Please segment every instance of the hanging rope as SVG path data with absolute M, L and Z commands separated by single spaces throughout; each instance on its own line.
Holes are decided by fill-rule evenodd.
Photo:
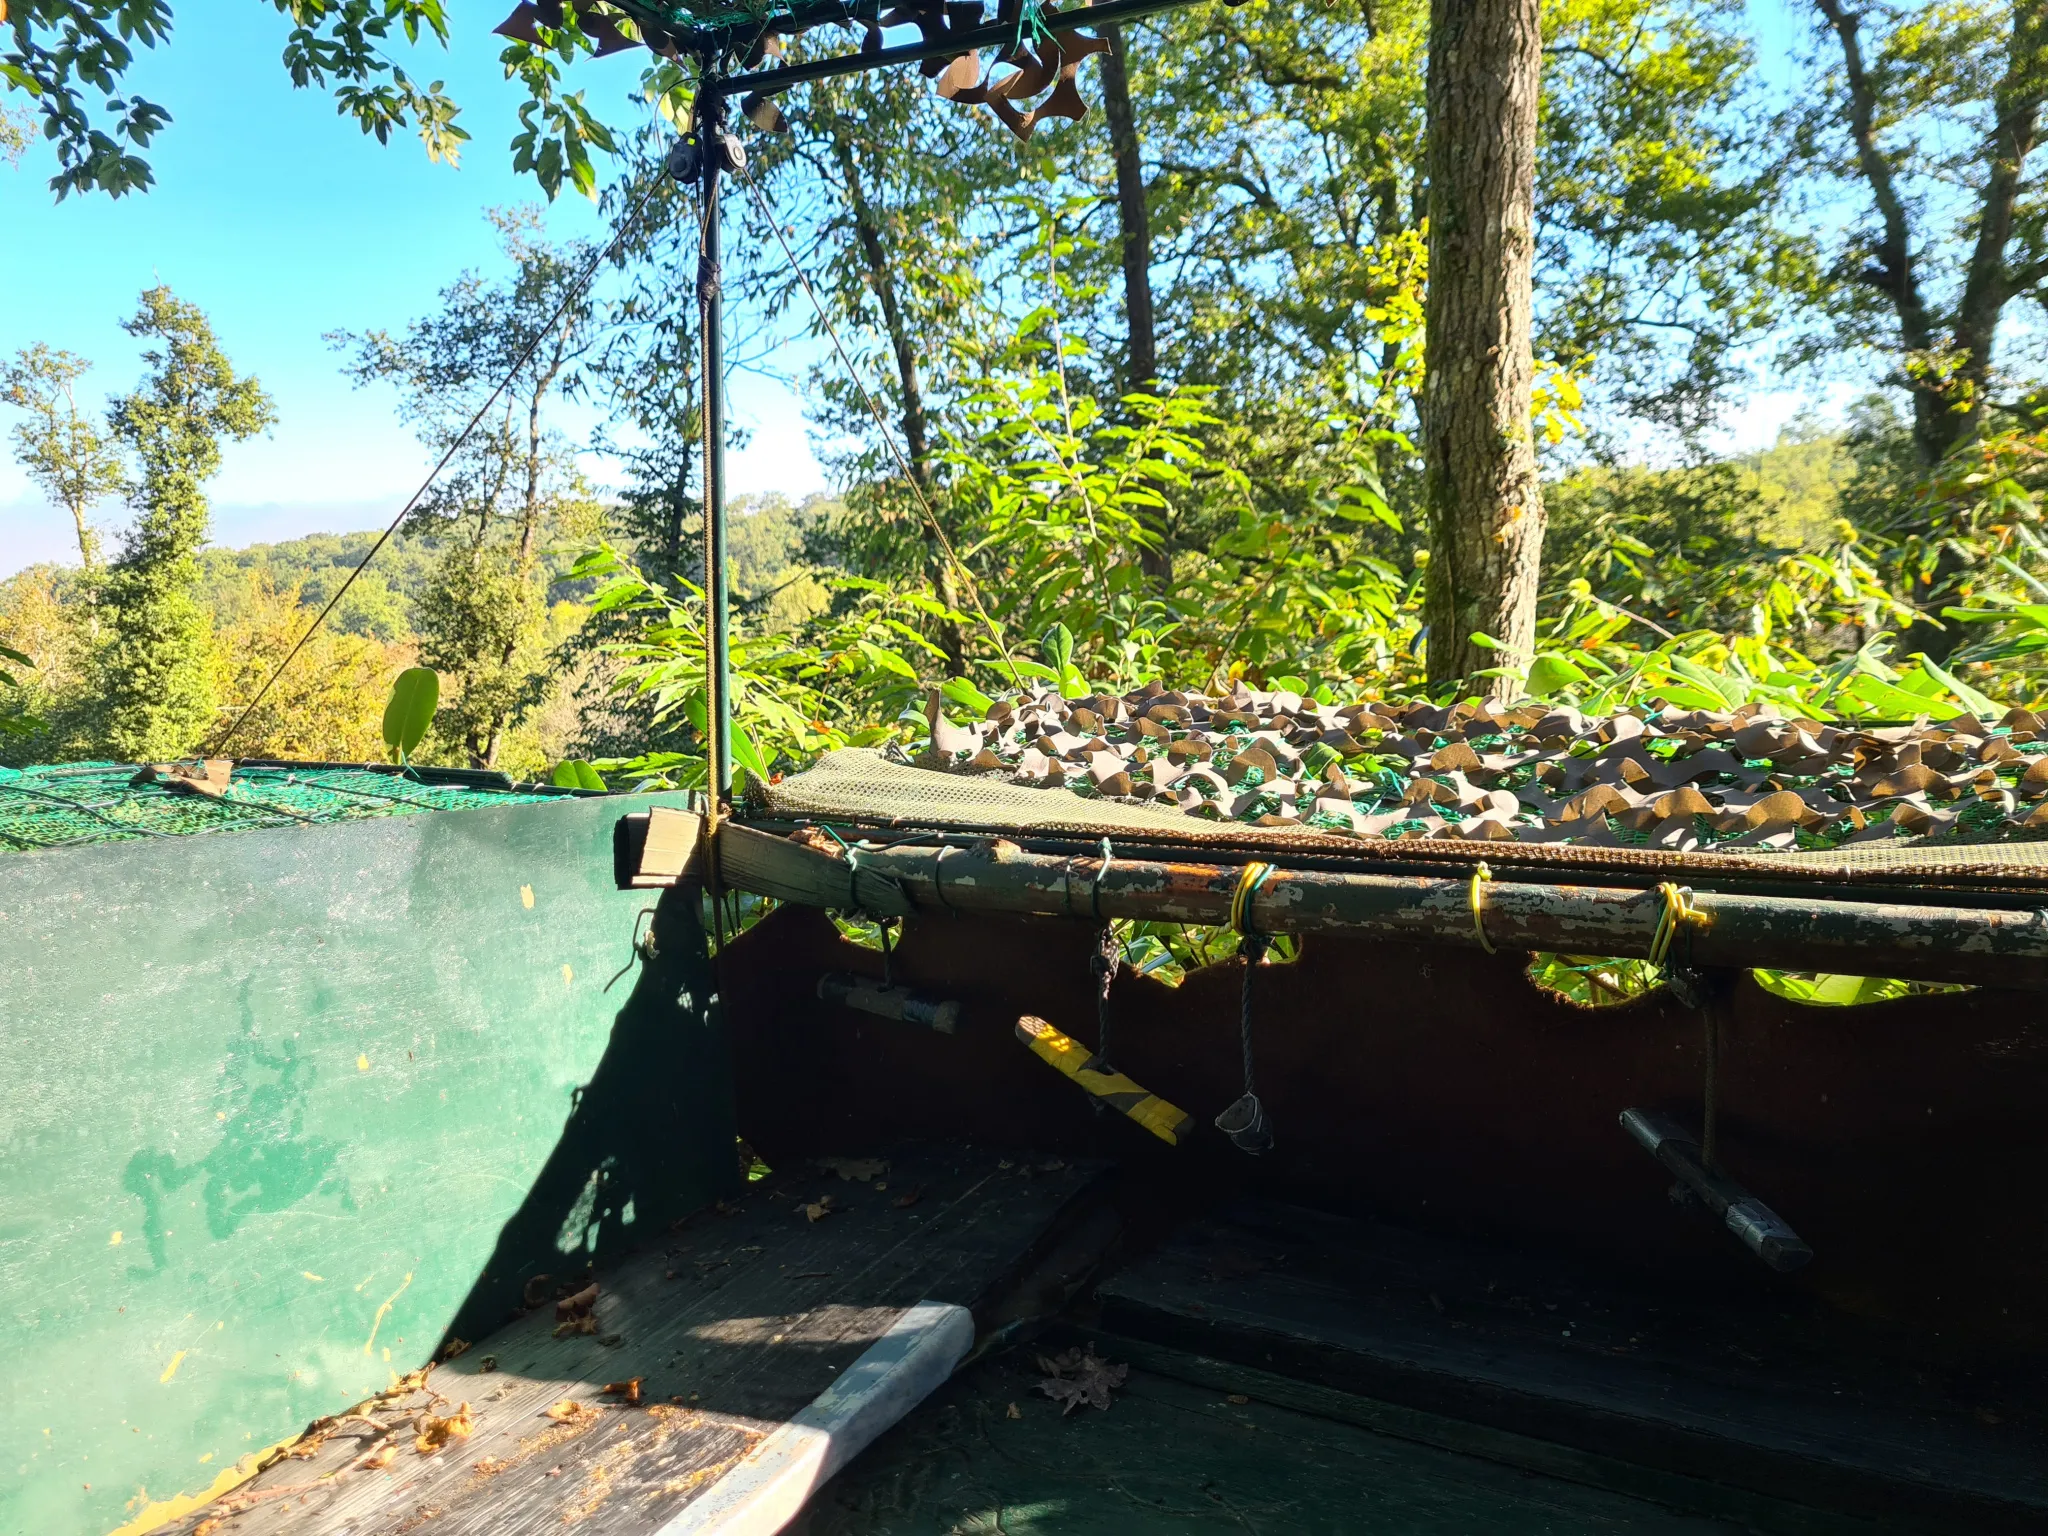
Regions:
M 837 330 L 752 176 L 750 166 L 742 165 L 740 173 L 825 330 L 850 380 L 854 383 L 913 496 L 925 522 L 947 558 L 962 577 L 977 614 L 990 635 L 1020 692 L 1025 685 L 1001 633 L 983 605 L 977 582 L 956 551 L 940 523 L 870 391 L 843 344 Z
M 1219 1115 L 1214 1122 L 1240 1150 L 1255 1156 L 1270 1149 L 1273 1142 L 1270 1124 L 1256 1092 L 1253 1047 L 1253 978 L 1270 945 L 1270 937 L 1257 931 L 1252 922 L 1255 895 L 1274 871 L 1273 865 L 1254 861 L 1242 867 L 1229 908 L 1230 924 L 1239 935 L 1238 953 L 1244 967 L 1241 986 L 1240 1027 L 1243 1088 L 1242 1096 Z
M 1481 948 L 1489 955 L 1497 952 L 1485 928 L 1483 917 L 1483 885 L 1493 879 L 1489 866 L 1482 860 L 1473 869 L 1468 894 L 1468 902 L 1472 915 L 1474 930 Z
M 1098 1036 L 1097 1052 L 1106 1070 L 1111 1070 L 1111 1023 L 1110 994 L 1122 960 L 1122 947 L 1112 920 L 1103 919 L 1100 907 L 1101 884 L 1113 860 L 1112 840 L 1106 836 L 1101 841 L 1102 859 L 1091 888 L 1091 908 L 1100 925 L 1096 951 L 1090 961 L 1097 987 Z M 1096 1107 L 1099 1114 L 1105 1106 L 1097 1100 Z
M 1101 1059 L 1104 1070 L 1112 1070 L 1111 1041 L 1111 992 L 1122 963 L 1122 947 L 1112 923 L 1104 923 L 1099 932 L 1095 953 L 1091 956 L 1090 967 L 1096 983 L 1098 1026 L 1097 1056 Z
M 316 634 L 367 567 L 391 539 L 489 411 L 603 265 L 619 250 L 664 176 L 657 171 L 633 201 L 609 244 L 585 266 L 546 323 L 536 329 L 505 375 L 479 407 L 358 565 L 352 570 L 248 704 L 218 740 L 199 754 L 202 758 L 224 756 L 225 751 L 292 662 Z

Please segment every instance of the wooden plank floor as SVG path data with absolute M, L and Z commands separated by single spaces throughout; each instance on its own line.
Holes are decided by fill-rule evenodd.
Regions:
M 1108 1333 L 1587 1453 L 1601 1463 L 1653 1469 L 1704 1488 L 1717 1484 L 1915 1531 L 2048 1531 L 2048 1419 L 2039 1371 L 2016 1364 L 1996 1377 L 1887 1360 L 1871 1338 L 1792 1299 L 1765 1307 L 1632 1293 L 1609 1277 L 1550 1261 L 1282 1207 L 1256 1206 L 1193 1227 L 1100 1287 L 1101 1324 Z
M 1088 1408 L 1067 1416 L 1036 1391 L 1030 1349 L 989 1359 L 957 1375 L 820 1492 L 784 1536 L 1266 1536 L 1745 1536 L 1744 1525 L 1677 1514 L 1646 1501 L 1375 1433 L 1353 1425 L 1134 1369 L 1105 1414 Z
M 911 1305 L 926 1298 L 973 1307 L 992 1296 L 1099 1176 L 1099 1167 L 956 1147 L 899 1150 L 853 1179 L 825 1166 L 767 1178 L 726 1209 L 702 1213 L 619 1268 L 599 1274 L 589 1333 L 557 1326 L 555 1291 L 584 1283 L 580 1274 L 533 1291 L 536 1308 L 429 1374 L 423 1383 L 319 1428 L 290 1456 L 239 1489 L 167 1529 L 181 1536 L 410 1536 L 516 1536 L 574 1525 L 597 1536 L 654 1531 L 848 1368 Z M 438 1450 L 422 1451 L 419 1437 L 467 1403 L 470 1428 Z M 603 1388 L 638 1378 L 638 1403 Z M 830 1209 L 814 1220 L 809 1210 L 829 1197 Z

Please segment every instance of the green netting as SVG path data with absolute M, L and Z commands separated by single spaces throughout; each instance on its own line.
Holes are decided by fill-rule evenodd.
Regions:
M 224 795 L 212 797 L 140 778 L 136 765 L 94 762 L 0 770 L 0 851 L 28 851 L 169 836 L 263 829 L 557 799 L 573 792 L 544 786 L 520 785 L 503 775 L 329 764 L 236 764 Z

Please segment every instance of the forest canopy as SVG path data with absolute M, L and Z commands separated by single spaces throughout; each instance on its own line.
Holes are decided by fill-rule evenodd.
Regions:
M 742 767 L 771 776 L 831 746 L 922 735 L 927 687 L 963 714 L 1051 670 L 1099 687 L 1257 685 L 1337 695 L 1536 695 L 1609 708 L 1664 696 L 1877 719 L 2039 700 L 2048 638 L 2047 196 L 2048 13 L 2004 0 L 1800 3 L 1790 86 L 1775 86 L 1735 0 L 1534 0 L 1526 435 L 1538 494 L 1525 635 L 1447 622 L 1430 605 L 1430 566 L 1447 558 L 1424 454 L 1434 209 L 1457 174 L 1429 157 L 1432 7 L 1423 0 L 1248 4 L 1178 9 L 1116 29 L 1080 77 L 1094 112 L 1017 140 L 985 108 L 944 100 L 914 68 L 817 82 L 779 97 L 786 133 L 744 132 L 749 172 L 728 181 L 725 292 L 735 354 L 810 334 L 799 387 L 837 494 L 736 509 L 736 683 Z M 702 782 L 704 706 L 699 377 L 694 194 L 660 173 L 694 100 L 688 70 L 643 52 L 630 99 L 596 94 L 601 4 L 509 42 L 455 29 L 431 0 L 279 6 L 284 69 L 377 137 L 416 131 L 430 157 L 459 152 L 458 106 L 407 63 L 435 46 L 496 48 L 531 100 L 511 153 L 544 193 L 596 197 L 613 243 L 556 242 L 539 208 L 494 215 L 493 254 L 446 278 L 432 310 L 331 339 L 336 366 L 385 397 L 436 455 L 501 379 L 511 386 L 255 716 L 249 703 L 370 542 L 358 534 L 238 552 L 207 548 L 206 481 L 272 406 L 201 312 L 164 288 L 145 294 L 128 327 L 155 347 L 135 389 L 96 403 L 82 357 L 29 347 L 0 378 L 17 458 L 78 537 L 76 565 L 32 568 L 0 587 L 7 761 L 195 752 L 233 724 L 240 755 L 379 756 L 376 717 L 395 671 L 418 661 L 444 678 L 428 759 L 536 772 L 574 756 L 625 782 Z M 138 48 L 175 46 L 170 5 L 25 3 L 9 12 L 8 103 L 34 107 L 61 197 L 146 194 L 150 143 L 177 123 L 140 97 L 101 112 Z M 1765 451 L 1716 452 L 1731 412 L 1761 388 L 1824 393 L 1847 382 L 1861 393 L 1846 414 L 1804 413 Z M 792 60 L 847 47 L 829 28 L 790 41 Z M 570 429 L 570 402 L 600 405 L 600 427 Z

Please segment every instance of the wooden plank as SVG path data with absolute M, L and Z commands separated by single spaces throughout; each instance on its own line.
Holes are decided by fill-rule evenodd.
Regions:
M 992 1357 L 960 1373 L 820 1494 L 787 1536 L 1202 1536 L 1728 1536 L 1765 1527 L 1707 1522 L 1649 1501 L 1376 1432 L 1345 1418 L 1333 1401 L 1287 1403 L 1149 1370 L 1121 1341 L 1091 1330 L 1068 1336 L 1133 1367 L 1106 1413 L 1089 1409 L 1068 1416 L 1035 1390 L 1041 1375 L 1030 1349 Z M 1840 1521 L 1808 1526 L 1799 1536 L 1851 1536 Z
M 1137 1339 L 1665 1472 L 1708 1479 L 1776 1499 L 1950 1531 L 2031 1532 L 2048 1523 L 2048 1443 L 2038 1394 L 1979 1386 L 1995 1403 L 1947 1397 L 1923 1370 L 1885 1363 L 1857 1334 L 1813 1316 L 1790 1318 L 1787 1298 L 1703 1305 L 1674 1296 L 1640 1297 L 1572 1267 L 1269 1206 L 1239 1221 L 1202 1226 L 1101 1286 L 1104 1326 Z
M 1666 1509 L 1739 1523 L 1739 1529 L 1779 1536 L 1877 1536 L 1902 1530 L 1892 1523 L 1855 1519 L 1680 1473 L 1661 1470 L 1473 1422 L 1405 1407 L 1239 1363 L 1219 1360 L 1097 1329 L 1081 1331 L 1067 1325 L 1048 1332 L 1047 1344 L 1091 1343 L 1102 1356 L 1221 1395 L 1231 1402 L 1249 1399 L 1419 1445 L 1477 1458 L 1528 1473 L 1646 1501 Z
M 725 1210 L 705 1212 L 623 1267 L 600 1276 L 589 1332 L 559 1329 L 551 1294 L 521 1318 L 433 1372 L 423 1387 L 328 1428 L 302 1459 L 283 1462 L 237 1493 L 171 1528 L 187 1536 L 213 1518 L 219 1536 L 348 1532 L 350 1536 L 527 1536 L 572 1522 L 599 1536 L 657 1531 L 823 1393 L 915 1304 L 927 1299 L 970 1307 L 992 1292 L 1096 1174 L 1094 1168 L 942 1148 L 891 1155 L 884 1170 L 841 1164 L 866 1180 L 805 1168 L 767 1180 Z M 475 1428 L 434 1455 L 419 1455 L 414 1440 L 423 1413 L 445 1416 L 466 1402 Z M 365 1447 L 396 1446 L 384 1466 L 363 1465 Z M 638 1403 L 603 1388 L 639 1378 Z M 554 1289 L 581 1287 L 584 1273 L 572 1269 Z
M 704 827 L 704 817 L 678 807 L 658 807 L 621 816 L 614 826 L 614 879 L 619 889 L 646 889 L 670 886 L 696 875 Z
M 861 909 L 876 917 L 951 910 L 1227 924 L 1241 866 L 1115 858 L 1104 871 L 1099 860 L 1032 854 L 999 839 L 859 849 L 852 869 L 838 847 L 732 825 L 720 832 L 720 864 L 727 882 L 743 889 L 807 905 Z M 1692 898 L 1704 924 L 1681 931 L 1674 951 L 1703 966 L 1768 967 L 2012 987 L 2048 985 L 2048 917 L 2039 912 L 1700 892 Z M 1482 948 L 1470 880 L 1280 869 L 1264 881 L 1249 903 L 1251 926 L 1264 933 L 1343 932 Z M 1664 914 L 1664 898 L 1655 890 L 1493 881 L 1480 888 L 1484 941 L 1497 948 L 1641 957 L 1651 955 Z

